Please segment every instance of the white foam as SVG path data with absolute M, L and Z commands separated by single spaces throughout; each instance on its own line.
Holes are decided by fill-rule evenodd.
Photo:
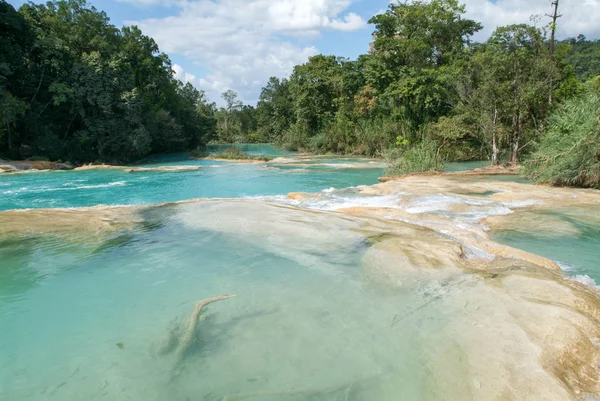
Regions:
M 579 269 L 577 266 L 558 261 L 556 261 L 557 265 L 560 267 L 562 271 L 568 274 L 570 273 L 571 275 L 567 277 L 570 280 L 576 281 L 593 288 L 600 291 L 600 287 L 594 279 L 587 275 L 573 275 L 573 273 L 578 271 Z
M 389 208 L 398 208 L 398 197 L 394 195 L 362 196 L 348 196 L 332 194 L 330 197 L 319 197 L 305 200 L 300 202 L 300 206 L 310 209 L 321 210 L 325 210 L 329 211 L 347 208 L 358 207 Z
M 73 187 L 67 189 L 87 189 L 104 188 L 121 186 L 125 186 L 126 185 L 126 181 L 117 181 L 119 182 L 114 182 L 106 184 L 92 185 L 82 185 Z
M 299 201 L 294 200 L 285 195 L 275 195 L 271 196 L 252 196 L 244 197 L 244 199 L 260 200 L 262 201 L 278 203 L 289 205 L 298 205 Z
M 456 196 L 444 195 L 440 194 L 420 197 L 412 201 L 411 205 L 404 210 L 412 214 L 439 213 L 453 215 L 458 215 L 464 218 L 477 221 L 490 216 L 497 215 L 506 215 L 514 212 L 503 204 L 490 201 Z M 467 212 L 456 212 L 452 211 L 452 206 L 462 204 L 476 206 Z
M 593 288 L 600 291 L 600 287 L 597 285 L 596 281 L 587 275 L 577 275 L 575 276 L 569 277 L 568 279 L 579 282 L 583 284 Z
M 507 207 L 514 208 L 522 208 L 531 206 L 536 205 L 541 203 L 540 201 L 532 200 L 526 200 L 522 201 L 514 201 L 504 202 L 504 203 Z
M 119 181 L 105 184 L 91 185 L 71 185 L 74 183 L 69 183 L 65 184 L 61 187 L 45 187 L 33 188 L 25 187 L 14 190 L 10 190 L 2 192 L 2 194 L 7 195 L 12 195 L 25 192 L 38 193 L 48 192 L 65 191 L 69 191 L 83 189 L 89 189 L 106 188 L 115 187 L 126 186 L 126 181 Z
M 578 270 L 578 267 L 573 265 L 558 261 L 556 261 L 557 265 L 560 267 L 563 272 L 572 272 Z
M 467 203 L 466 199 L 445 195 L 434 195 L 430 196 L 418 197 L 416 200 L 412 202 L 412 206 L 407 207 L 405 211 L 412 214 L 419 214 L 450 210 L 449 209 L 451 205 L 462 203 Z
M 26 192 L 30 189 L 27 187 L 23 187 L 18 189 L 12 190 L 8 190 L 1 193 L 4 195 L 11 195 L 20 193 L 25 192 Z

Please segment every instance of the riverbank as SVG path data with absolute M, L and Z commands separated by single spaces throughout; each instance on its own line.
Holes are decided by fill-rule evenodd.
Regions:
M 67 163 L 45 162 L 40 162 L 20 161 L 18 162 L 10 162 L 10 164 L 0 164 L 0 173 L 12 173 L 35 172 L 58 171 L 84 171 L 107 170 L 122 170 L 127 173 L 150 172 L 179 172 L 196 171 L 202 168 L 201 166 L 169 166 L 147 167 L 137 167 L 117 165 L 99 164 L 91 164 L 75 167 Z
M 191 156 L 200 160 L 208 160 L 228 162 L 239 163 L 261 163 L 273 161 L 273 158 L 262 155 L 252 155 L 240 149 L 233 147 L 225 147 L 224 149 L 212 154 L 206 155 L 204 151 L 197 151 L 191 152 Z
M 407 174 L 402 176 L 398 176 L 382 177 L 378 180 L 383 183 L 396 180 L 400 180 L 407 177 L 418 176 L 424 177 L 429 176 L 453 176 L 451 175 L 460 176 L 518 176 L 522 166 L 518 165 L 509 165 L 511 166 L 497 165 L 495 166 L 491 165 L 486 167 L 476 168 L 471 170 L 444 172 L 428 172 Z
M 127 173 L 152 172 L 178 172 L 195 171 L 199 170 L 202 166 L 189 166 L 185 165 L 181 166 L 169 166 L 147 167 L 117 166 L 119 165 L 107 165 L 103 164 L 101 165 L 85 165 L 78 167 L 73 170 L 78 171 L 101 170 L 122 170 Z

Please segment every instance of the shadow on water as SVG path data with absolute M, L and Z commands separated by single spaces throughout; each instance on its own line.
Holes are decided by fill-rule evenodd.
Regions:
M 91 246 L 75 243 L 64 238 L 48 235 L 24 235 L 22 236 L 0 241 L 0 283 L 0 305 L 5 302 L 9 303 L 25 296 L 26 293 L 39 286 L 44 280 L 61 273 L 77 268 L 83 260 L 90 256 L 92 250 Z M 53 263 L 48 263 L 48 260 L 53 260 Z
M 136 213 L 143 219 L 137 223 L 133 229 L 122 230 L 102 242 L 92 253 L 97 254 L 109 251 L 114 248 L 120 248 L 129 246 L 141 241 L 145 241 L 149 239 L 143 234 L 149 234 L 167 229 L 168 226 L 176 226 L 168 229 L 174 233 L 181 233 L 181 225 L 174 223 L 170 217 L 174 214 L 177 204 L 166 204 L 148 208 L 142 209 Z
M 33 238 L 26 238 L 22 239 L 13 239 L 0 242 L 0 255 L 2 255 L 2 260 L 0 263 L 0 306 L 4 303 L 8 303 L 17 299 L 39 283 L 43 278 L 36 269 L 28 267 L 28 261 L 31 259 L 36 247 L 36 240 Z
M 483 191 L 481 192 L 467 192 L 461 193 L 461 195 L 470 196 L 475 196 L 490 197 L 498 193 L 498 191 Z
M 100 257 L 105 254 L 109 254 L 119 248 L 125 248 L 148 240 L 147 234 L 163 230 L 167 230 L 174 233 L 181 232 L 181 228 L 177 223 L 175 227 L 167 228 L 169 224 L 169 215 L 173 213 L 174 205 L 167 205 L 158 207 L 146 209 L 140 212 L 144 219 L 132 228 L 120 230 L 101 238 L 83 242 L 81 237 L 58 235 L 52 233 L 36 234 L 27 234 L 0 241 L 0 299 L 0 303 L 13 301 L 22 297 L 29 291 L 36 287 L 47 278 L 86 266 L 91 259 Z M 53 263 L 46 263 L 51 259 Z
M 222 350 L 226 349 L 228 345 L 227 341 L 230 333 L 240 326 L 243 326 L 247 321 L 276 315 L 281 313 L 281 309 L 276 307 L 271 309 L 265 309 L 251 312 L 251 313 L 234 316 L 223 322 L 219 322 L 215 313 L 208 311 L 204 313 L 202 318 L 195 330 L 194 341 L 182 356 L 181 363 L 185 364 L 188 360 L 191 364 L 198 359 L 205 360 L 212 358 Z

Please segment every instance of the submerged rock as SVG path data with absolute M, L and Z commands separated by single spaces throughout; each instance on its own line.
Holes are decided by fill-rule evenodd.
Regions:
M 27 236 L 41 237 L 46 236 L 59 236 L 79 242 L 91 241 L 95 238 L 103 239 L 106 235 L 121 230 L 131 228 L 143 222 L 143 217 L 138 213 L 143 207 L 112 207 L 98 206 L 89 208 L 69 209 L 45 209 L 17 210 L 0 212 L 0 240 L 12 239 Z
M 160 167 L 149 167 L 145 168 L 141 167 L 133 168 L 127 168 L 123 171 L 130 173 L 141 172 L 177 172 L 196 171 L 201 169 L 201 166 L 162 166 Z

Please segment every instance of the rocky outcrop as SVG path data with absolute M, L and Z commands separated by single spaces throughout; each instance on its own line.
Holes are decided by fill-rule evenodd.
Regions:
M 109 236 L 121 230 L 130 229 L 145 221 L 139 212 L 147 209 L 144 207 L 117 207 L 98 206 L 89 208 L 67 209 L 46 209 L 16 210 L 0 212 L 0 241 L 24 237 L 42 237 L 46 236 L 61 237 L 68 241 L 81 242 L 92 242 L 105 240 Z
M 97 170 L 118 169 L 124 169 L 127 167 L 123 166 L 114 165 L 98 164 L 89 164 L 87 165 L 83 165 L 79 167 L 78 167 L 74 169 L 78 171 Z
M 51 170 L 72 170 L 73 166 L 67 163 L 62 163 L 46 161 L 8 161 L 0 160 L 0 173 L 4 172 L 7 173 L 15 173 L 25 171 L 29 171 L 36 170 L 40 171 Z
M 14 172 L 19 170 L 14 166 L 6 164 L 0 164 L 0 172 Z
M 270 159 L 266 159 L 262 160 L 258 159 L 230 159 L 224 158 L 212 157 L 208 156 L 210 157 L 199 158 L 197 159 L 203 160 L 207 160 L 223 162 L 240 163 L 266 163 L 270 161 Z
M 196 171 L 201 169 L 201 166 L 162 166 L 160 167 L 147 167 L 129 168 L 125 168 L 124 171 L 128 173 L 147 172 L 179 172 Z

